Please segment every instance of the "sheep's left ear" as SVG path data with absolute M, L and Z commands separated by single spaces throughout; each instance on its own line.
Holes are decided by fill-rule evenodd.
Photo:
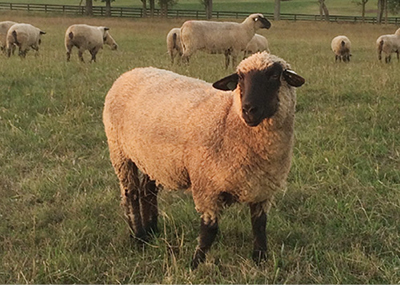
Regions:
M 104 27 L 104 31 L 108 31 L 110 29 L 108 27 Z
M 236 89 L 236 87 L 238 83 L 238 78 L 239 78 L 237 73 L 234 73 L 215 82 L 212 86 L 217 89 L 227 91 Z
M 40 34 L 46 34 L 46 32 L 44 31 L 40 31 Z
M 288 69 L 287 69 L 283 71 L 283 76 L 286 82 L 290 85 L 295 87 L 299 87 L 303 85 L 305 83 L 305 79 L 293 71 Z

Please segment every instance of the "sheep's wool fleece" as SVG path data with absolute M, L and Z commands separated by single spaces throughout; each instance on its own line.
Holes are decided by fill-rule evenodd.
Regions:
M 290 86 L 282 79 L 279 98 L 281 103 L 278 111 L 271 119 L 266 119 L 256 127 L 248 127 L 241 117 L 240 90 L 230 91 L 215 90 L 210 83 L 183 76 L 171 72 L 150 67 L 134 69 L 124 74 L 116 81 L 106 97 L 103 119 L 114 166 L 120 161 L 130 159 L 152 179 L 170 189 L 191 188 L 197 210 L 207 219 L 215 219 L 222 207 L 221 193 L 226 192 L 233 195 L 239 202 L 262 202 L 267 208 L 275 191 L 284 187 L 290 167 L 292 154 L 294 114 L 296 97 L 294 88 Z M 281 59 L 264 52 L 254 55 L 241 62 L 237 69 L 244 73 L 256 69 L 264 69 L 274 62 L 280 62 L 284 68 L 289 68 L 288 64 Z
M 337 55 L 342 55 L 347 54 L 350 52 L 351 44 L 350 40 L 345 36 L 337 36 L 332 40 L 331 45 L 332 51 Z M 341 44 L 343 40 L 345 43 L 345 47 L 342 47 Z

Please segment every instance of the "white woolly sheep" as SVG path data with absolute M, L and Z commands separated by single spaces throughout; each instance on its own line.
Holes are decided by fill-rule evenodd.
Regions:
M 78 56 L 81 61 L 84 62 L 83 56 L 83 52 L 87 50 L 90 52 L 91 56 L 90 62 L 96 62 L 96 56 L 99 50 L 103 48 L 103 44 L 106 44 L 110 46 L 112 50 L 116 50 L 119 47 L 108 31 L 110 28 L 102 26 L 92 26 L 84 24 L 74 24 L 69 27 L 66 31 L 65 36 L 65 47 L 67 51 L 67 61 L 71 60 L 70 59 L 71 51 L 75 45 L 78 49 Z
M 6 48 L 8 57 L 10 57 L 14 46 L 18 46 L 19 50 L 19 54 L 21 57 L 25 57 L 27 52 L 32 48 L 37 51 L 39 50 L 39 46 L 41 43 L 41 35 L 45 34 L 45 32 L 38 28 L 30 24 L 20 23 L 12 25 L 9 29 L 7 33 Z
M 400 44 L 400 28 L 396 30 L 395 34 L 383 35 L 378 38 L 376 42 L 377 49 L 378 53 L 378 58 L 380 61 L 382 57 L 381 54 L 383 51 L 385 54 L 385 62 L 388 63 L 391 61 L 391 54 L 395 52 L 396 54 L 397 52 L 397 58 L 399 62 L 400 58 L 399 60 Z
M 203 50 L 212 53 L 222 53 L 226 55 L 225 67 L 228 68 L 229 64 L 229 56 L 232 56 L 232 67 L 236 66 L 237 55 L 244 51 L 247 45 L 254 35 L 257 30 L 263 28 L 270 29 L 271 23 L 261 14 L 250 14 L 242 23 L 230 22 L 203 21 L 193 20 L 186 21 L 181 28 L 181 39 L 183 50 L 182 60 L 188 62 L 191 55 L 198 50 Z
M 9 29 L 12 25 L 16 24 L 16 22 L 10 21 L 2 21 L 4 22 L 0 22 L 0 49 L 5 52 L 6 49 L 6 45 L 7 33 Z M 14 53 L 15 47 L 14 45 L 13 48 L 12 53 Z
M 339 61 L 343 60 L 345 62 L 349 62 L 350 60 L 351 53 L 350 51 L 351 47 L 351 43 L 348 37 L 342 35 L 334 38 L 333 39 L 331 43 L 331 48 L 335 55 L 335 61 L 339 60 Z
M 296 92 L 294 87 L 299 87 L 304 83 L 304 79 L 292 71 L 284 60 L 265 52 L 254 54 L 240 63 L 235 73 L 216 82 L 212 85 L 204 81 L 179 75 L 169 71 L 153 68 L 137 68 L 125 73 L 116 80 L 106 96 L 103 117 L 112 164 L 119 179 L 123 206 L 132 231 L 138 240 L 147 240 L 152 233 L 157 231 L 157 184 L 170 189 L 191 189 L 196 208 L 201 215 L 201 226 L 198 244 L 191 265 L 194 269 L 203 261 L 215 238 L 218 230 L 218 218 L 224 206 L 236 202 L 247 203 L 250 207 L 254 238 L 253 259 L 258 262 L 266 258 L 266 214 L 275 192 L 285 186 L 291 163 Z M 138 169 L 143 173 L 143 181 L 139 180 Z
M 181 57 L 183 52 L 182 49 L 180 37 L 180 28 L 172 28 L 167 35 L 166 42 L 167 40 L 167 49 L 171 59 L 171 64 L 174 64 L 174 60 L 177 54 L 179 60 Z
M 255 34 L 254 36 L 249 43 L 248 43 L 244 52 L 244 58 L 248 56 L 257 52 L 266 51 L 269 53 L 270 53 L 270 51 L 268 45 L 268 40 L 263 36 L 259 34 Z

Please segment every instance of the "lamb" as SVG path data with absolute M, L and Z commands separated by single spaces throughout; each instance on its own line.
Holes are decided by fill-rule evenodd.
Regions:
M 395 34 L 383 35 L 378 38 L 376 42 L 378 54 L 378 59 L 381 60 L 382 58 L 381 53 L 382 55 L 382 50 L 385 54 L 385 62 L 388 63 L 391 61 L 391 55 L 393 52 L 397 53 L 397 58 L 399 62 L 400 58 L 399 60 L 400 45 L 400 28 L 396 30 Z
M 178 59 L 180 59 L 182 55 L 182 49 L 180 37 L 180 28 L 172 28 L 167 35 L 167 49 L 171 59 L 171 63 L 173 66 L 176 55 L 179 55 Z
M 125 73 L 116 80 L 106 96 L 103 117 L 112 164 L 120 182 L 122 202 L 129 225 L 137 240 L 146 241 L 157 228 L 157 201 L 158 185 L 171 189 L 191 189 L 197 212 L 201 213 L 201 226 L 198 245 L 191 263 L 193 270 L 203 261 L 218 232 L 218 220 L 223 207 L 235 202 L 247 203 L 250 207 L 254 238 L 253 259 L 258 263 L 266 258 L 266 214 L 275 192 L 284 188 L 291 163 L 296 95 L 295 87 L 301 86 L 306 80 L 289 69 L 290 65 L 282 59 L 264 52 L 254 54 L 241 62 L 234 73 L 216 82 L 212 85 L 201 80 L 182 76 L 169 71 L 153 68 L 137 68 Z M 143 173 L 140 182 L 138 170 Z
M 37 51 L 39 50 L 39 46 L 41 43 L 41 35 L 45 34 L 45 32 L 38 28 L 30 24 L 18 23 L 13 25 L 8 29 L 6 43 L 7 54 L 10 58 L 12 50 L 16 47 L 13 46 L 18 46 L 19 50 L 19 56 L 25 58 L 26 54 L 31 48 Z
M 254 36 L 247 45 L 245 50 L 244 53 L 244 58 L 254 53 L 264 51 L 270 52 L 268 45 L 268 40 L 263 36 L 259 34 L 255 34 Z
M 351 53 L 350 52 L 351 47 L 351 43 L 348 37 L 342 35 L 334 38 L 333 39 L 331 43 L 331 48 L 335 55 L 335 61 L 339 60 L 339 61 L 343 60 L 345 62 L 349 62 L 350 60 Z
M 96 62 L 96 56 L 99 50 L 103 48 L 103 44 L 106 44 L 110 46 L 112 50 L 116 50 L 119 47 L 108 31 L 109 29 L 108 27 L 100 26 L 92 26 L 84 24 L 74 24 L 69 27 L 66 31 L 65 36 L 65 47 L 67 51 L 67 61 L 70 61 L 71 50 L 75 46 L 79 49 L 78 54 L 79 59 L 84 62 L 83 56 L 83 52 L 87 50 L 90 52 L 91 56 L 90 62 Z
M 4 22 L 0 22 L 0 48 L 2 51 L 6 51 L 6 45 L 7 33 L 9 29 L 12 25 L 16 24 L 16 22 L 10 21 L 2 21 Z M 14 53 L 15 47 L 14 45 L 13 47 L 12 53 Z
M 232 67 L 236 66 L 237 56 L 244 51 L 247 45 L 254 35 L 257 30 L 263 28 L 269 29 L 271 27 L 271 23 L 261 14 L 250 14 L 242 23 L 189 20 L 184 23 L 181 28 L 181 38 L 183 50 L 182 60 L 188 62 L 190 58 L 190 56 L 198 50 L 204 50 L 210 53 L 221 53 L 225 54 L 225 67 L 228 68 L 229 64 L 229 56 L 232 56 Z

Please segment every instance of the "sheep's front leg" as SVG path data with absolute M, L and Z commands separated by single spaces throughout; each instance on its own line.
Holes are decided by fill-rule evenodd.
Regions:
M 258 263 L 266 259 L 267 242 L 266 229 L 267 219 L 267 215 L 264 210 L 263 203 L 251 203 L 250 208 L 252 228 L 254 238 L 253 249 L 253 253 L 252 257 L 255 262 Z
M 197 268 L 199 264 L 205 261 L 206 257 L 206 252 L 210 249 L 213 242 L 218 232 L 218 223 L 217 219 L 206 219 L 202 216 L 201 223 L 199 239 L 199 243 L 196 249 L 193 259 L 191 263 L 191 267 L 193 270 Z

